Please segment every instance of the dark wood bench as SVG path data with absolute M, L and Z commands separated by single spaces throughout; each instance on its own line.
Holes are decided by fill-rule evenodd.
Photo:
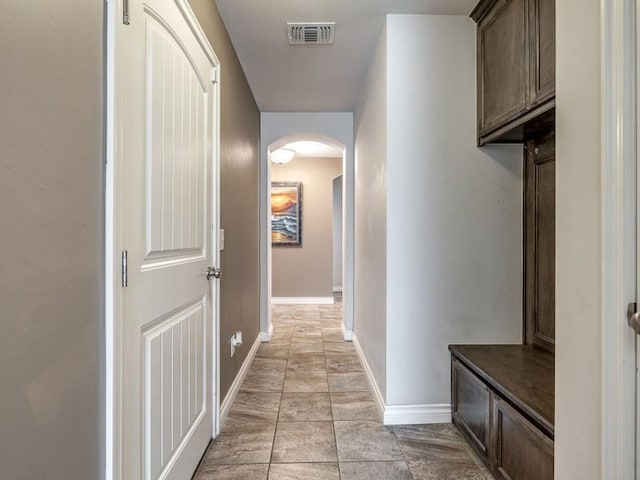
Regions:
M 492 472 L 498 479 L 513 480 L 553 480 L 554 398 L 554 354 L 525 345 L 451 345 L 449 349 L 452 355 L 452 388 L 453 422 Z

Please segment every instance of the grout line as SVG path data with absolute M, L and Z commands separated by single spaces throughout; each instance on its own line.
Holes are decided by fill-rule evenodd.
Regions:
M 396 441 L 408 470 L 409 470 L 411 477 L 415 479 L 415 477 L 410 465 L 409 461 L 406 456 L 405 452 L 396 433 L 396 428 L 395 426 L 391 426 L 391 431 Z

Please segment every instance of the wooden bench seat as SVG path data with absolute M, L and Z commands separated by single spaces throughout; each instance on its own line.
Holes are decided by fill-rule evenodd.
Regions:
M 452 387 L 453 421 L 497 478 L 513 480 L 551 480 L 553 476 L 554 402 L 554 354 L 525 345 L 451 345 L 449 349 L 452 355 Z

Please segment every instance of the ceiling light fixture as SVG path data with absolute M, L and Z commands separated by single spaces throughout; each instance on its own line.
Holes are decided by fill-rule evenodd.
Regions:
M 296 153 L 294 150 L 285 148 L 280 148 L 271 153 L 271 158 L 272 162 L 277 163 L 275 164 L 281 165 L 289 163 L 295 157 Z

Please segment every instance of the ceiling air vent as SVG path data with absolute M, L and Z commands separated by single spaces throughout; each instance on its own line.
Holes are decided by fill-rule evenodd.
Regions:
M 290 45 L 319 45 L 334 44 L 335 22 L 324 23 L 315 22 L 311 23 L 287 23 L 288 31 L 288 39 Z

